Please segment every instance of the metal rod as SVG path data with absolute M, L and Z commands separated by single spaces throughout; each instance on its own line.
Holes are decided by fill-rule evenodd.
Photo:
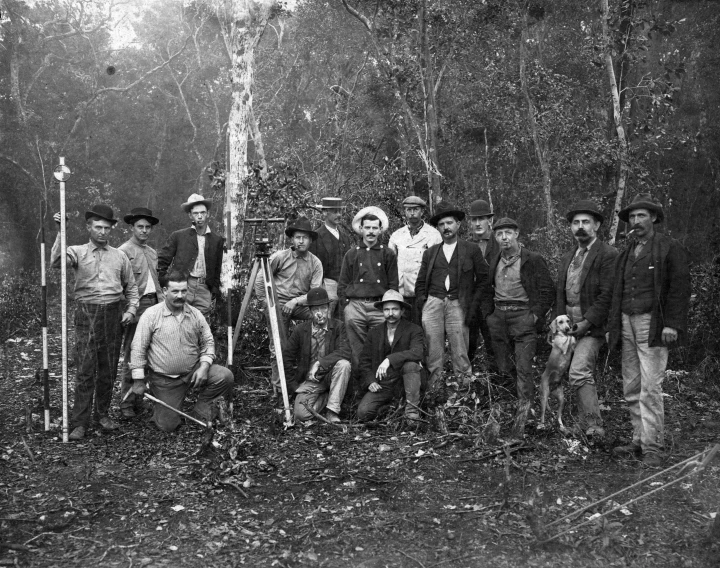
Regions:
M 50 400 L 49 377 L 48 338 L 47 330 L 48 326 L 47 313 L 47 293 L 46 270 L 46 247 L 45 220 L 47 208 L 47 202 L 42 200 L 41 207 L 40 254 L 41 274 L 41 317 L 42 349 L 43 371 L 42 376 L 44 419 L 44 427 L 45 431 L 50 431 Z
M 230 274 L 228 280 L 229 284 L 226 292 L 227 296 L 227 339 L 228 343 L 227 362 L 228 367 L 233 364 L 233 352 L 234 348 L 232 318 L 232 283 L 234 275 L 233 249 L 231 239 L 232 235 L 231 220 L 231 212 L 229 206 L 226 209 L 226 218 L 225 225 L 227 254 L 229 255 L 229 266 Z
M 202 426 L 206 428 L 211 428 L 212 426 L 210 422 L 206 423 L 175 408 L 163 401 L 145 392 L 144 397 L 151 401 L 160 405 L 168 409 L 189 420 L 193 421 Z
M 241 306 L 237 321 L 236 321 L 234 333 L 231 346 L 231 351 L 234 352 L 241 330 L 242 325 L 253 291 L 260 263 L 259 259 L 254 259 L 250 275 Z
M 62 381 L 62 439 L 63 443 L 69 443 L 68 402 L 68 365 L 67 361 L 68 351 L 67 306 L 67 253 L 66 230 L 66 206 L 65 201 L 66 197 L 65 184 L 64 180 L 59 182 L 60 206 L 60 246 L 61 288 L 61 341 Z M 64 157 L 59 157 L 59 166 L 65 165 L 65 161 Z

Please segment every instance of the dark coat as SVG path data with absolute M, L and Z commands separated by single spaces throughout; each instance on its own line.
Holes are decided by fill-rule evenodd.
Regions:
M 466 325 L 474 325 L 477 320 L 481 303 L 487 301 L 486 296 L 488 292 L 488 265 L 484 260 L 480 249 L 476 244 L 458 238 L 456 250 L 458 271 L 458 298 L 464 314 Z M 423 255 L 415 289 L 418 309 L 422 310 L 430 288 L 432 271 L 438 254 L 442 250 L 443 242 L 426 249 Z
M 598 239 L 587 253 L 580 276 L 580 306 L 584 319 L 592 324 L 588 335 L 601 338 L 605 336 L 607 322 L 612 300 L 615 269 L 615 263 L 618 253 L 616 249 Z M 566 314 L 566 293 L 567 271 L 579 247 L 575 247 L 563 256 L 559 265 L 557 291 L 555 309 L 555 317 Z
M 296 326 L 283 351 L 283 364 L 289 392 L 294 393 L 306 378 L 312 364 L 311 358 L 312 320 L 308 320 Z M 329 332 L 326 336 L 325 356 L 319 359 L 321 369 L 328 373 L 324 376 L 329 377 L 329 372 L 340 359 L 351 360 L 351 354 L 344 323 L 334 319 L 329 319 L 328 324 Z
M 158 251 L 158 278 L 164 276 L 171 267 L 187 273 L 193 269 L 198 255 L 197 233 L 192 226 L 172 233 L 164 247 Z M 215 233 L 206 233 L 204 251 L 206 267 L 206 284 L 213 295 L 219 294 L 220 278 L 225 238 Z
M 520 256 L 520 269 L 521 283 L 529 299 L 529 307 L 532 313 L 538 317 L 537 328 L 542 329 L 545 322 L 545 315 L 554 305 L 556 293 L 555 286 L 546 263 L 541 255 L 522 246 Z M 489 272 L 489 280 L 492 291 L 491 301 L 484 306 L 484 318 L 491 314 L 495 309 L 492 300 L 494 296 L 495 276 L 500 258 L 500 252 L 490 261 Z
M 496 239 L 492 235 L 489 240 L 484 254 L 483 259 L 488 266 L 489 267 L 491 261 L 496 255 L 500 253 L 499 245 Z M 477 245 L 477 240 L 473 243 Z
M 686 339 L 687 325 L 687 318 L 691 293 L 691 280 L 687 252 L 678 241 L 660 233 L 655 233 L 652 242 L 652 253 L 651 267 L 654 271 L 654 293 L 649 334 L 649 347 L 663 346 L 662 331 L 664 327 L 670 327 L 678 331 L 678 340 L 674 346 L 683 345 Z M 637 243 L 631 242 L 627 249 L 618 256 L 616 261 L 613 297 L 608 325 L 610 333 L 610 347 L 615 346 L 620 336 L 622 325 L 622 303 L 625 266 L 631 251 Z
M 340 236 L 339 241 L 334 237 L 323 223 L 317 230 L 318 238 L 310 244 L 309 251 L 315 255 L 321 262 L 323 267 L 324 277 L 330 279 L 338 281 L 340 277 L 340 273 L 342 265 L 342 261 L 346 252 L 352 247 L 355 241 L 342 226 L 338 226 L 338 231 Z
M 424 357 L 424 333 L 421 327 L 405 319 L 401 319 L 396 330 L 392 346 L 388 346 L 386 341 L 387 329 L 386 322 L 376 326 L 369 331 L 360 357 L 360 377 L 365 390 L 372 383 L 377 381 L 375 375 L 379 366 L 386 357 L 389 361 L 391 368 L 395 370 L 395 374 L 401 381 L 403 365 L 407 362 L 421 362 Z

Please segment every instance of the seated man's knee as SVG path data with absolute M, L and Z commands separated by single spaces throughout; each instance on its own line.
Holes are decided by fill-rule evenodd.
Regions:
M 356 412 L 358 420 L 362 422 L 369 421 L 373 419 L 377 413 L 373 405 L 366 402 L 362 400 Z
M 169 411 L 167 414 L 163 413 L 156 413 L 154 421 L 159 429 L 164 432 L 172 432 L 176 430 L 180 425 L 182 421 L 178 415 Z
M 414 373 L 419 373 L 421 369 L 421 367 L 419 363 L 415 362 L 407 362 L 403 364 L 402 371 L 403 374 Z
M 314 398 L 309 395 L 298 394 L 295 400 L 294 407 L 294 419 L 303 422 L 312 419 L 313 417 L 308 408 L 313 406 L 315 402 Z

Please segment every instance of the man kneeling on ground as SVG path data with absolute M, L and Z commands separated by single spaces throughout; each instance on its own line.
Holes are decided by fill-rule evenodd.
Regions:
M 391 402 L 396 392 L 403 384 L 406 397 L 405 417 L 410 420 L 419 420 L 419 406 L 421 382 L 421 362 L 424 355 L 423 328 L 403 318 L 404 310 L 410 310 L 412 306 L 405 302 L 402 295 L 394 290 L 388 290 L 384 295 L 382 301 L 374 303 L 375 308 L 383 311 L 385 322 L 371 329 L 368 333 L 360 359 L 360 373 L 366 392 L 356 412 L 360 421 L 373 420 L 381 407 Z
M 188 288 L 188 274 L 173 269 L 159 279 L 165 298 L 164 302 L 148 308 L 139 320 L 132 346 L 130 366 L 133 380 L 132 392 L 141 398 L 146 390 L 146 379 L 153 396 L 179 410 L 189 389 L 194 388 L 200 392 L 192 414 L 202 421 L 212 421 L 217 415 L 216 399 L 225 395 L 230 396 L 234 381 L 231 371 L 224 367 L 213 364 L 215 357 L 214 340 L 207 322 L 200 311 L 186 303 Z M 160 429 L 167 432 L 175 430 L 181 423 L 180 415 L 156 403 L 154 410 L 153 420 Z
M 300 384 L 294 404 L 294 415 L 296 420 L 305 421 L 314 418 L 309 407 L 319 413 L 326 408 L 325 418 L 334 424 L 340 421 L 339 414 L 350 376 L 351 368 L 350 359 L 351 355 L 344 323 L 330 317 L 330 306 L 331 302 L 325 289 L 316 286 L 307 293 L 306 305 L 312 314 L 312 320 L 304 322 L 296 326 L 283 353 L 283 363 L 286 377 L 294 376 L 289 382 L 290 389 Z

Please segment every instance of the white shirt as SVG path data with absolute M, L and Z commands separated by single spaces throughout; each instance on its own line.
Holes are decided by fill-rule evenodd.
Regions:
M 405 226 L 393 232 L 387 246 L 397 254 L 399 292 L 406 297 L 414 297 L 417 278 L 421 264 L 423 253 L 432 246 L 442 242 L 442 238 L 437 229 L 425 223 L 413 237 L 410 233 L 409 227 Z
M 442 249 L 445 257 L 449 265 L 451 260 L 451 259 L 457 246 L 457 240 L 452 244 L 443 244 Z M 450 288 L 450 283 L 449 274 L 445 278 L 445 287 L 448 292 Z
M 340 238 L 339 230 L 335 229 L 337 228 L 330 227 L 326 222 L 325 226 L 330 233 L 337 239 L 339 240 Z

